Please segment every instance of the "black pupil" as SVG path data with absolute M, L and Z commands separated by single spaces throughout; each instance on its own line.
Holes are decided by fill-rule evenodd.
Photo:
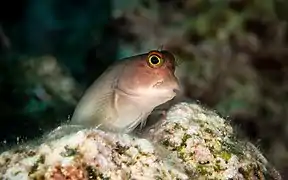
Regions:
M 158 64 L 159 62 L 159 58 L 156 57 L 156 56 L 152 56 L 154 57 L 150 57 L 152 58 L 150 59 L 152 64 Z

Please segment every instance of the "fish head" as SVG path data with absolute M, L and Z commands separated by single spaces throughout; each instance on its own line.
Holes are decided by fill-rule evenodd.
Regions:
M 127 94 L 138 97 L 142 97 L 144 100 L 149 101 L 153 104 L 158 105 L 163 103 L 174 98 L 180 90 L 179 81 L 175 75 L 176 61 L 174 55 L 168 51 L 163 50 L 161 51 L 157 51 L 153 50 L 148 53 L 132 57 L 131 56 L 131 61 L 127 64 L 118 80 L 118 88 Z

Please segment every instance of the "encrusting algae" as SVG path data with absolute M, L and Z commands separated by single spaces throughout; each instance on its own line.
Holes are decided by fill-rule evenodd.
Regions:
M 175 105 L 168 111 L 164 119 L 151 128 L 143 132 L 144 139 L 127 134 L 107 132 L 98 129 L 84 129 L 77 132 L 49 142 L 44 142 L 38 146 L 30 146 L 14 149 L 4 152 L 0 156 L 0 179 L 9 180 L 43 179 L 52 180 L 65 179 L 72 180 L 76 179 L 83 180 L 101 179 L 118 180 L 134 179 L 137 180 L 180 180 L 191 179 L 200 180 L 204 179 L 223 180 L 243 180 L 282 179 L 279 174 L 265 159 L 255 146 L 248 142 L 237 139 L 234 134 L 232 127 L 222 118 L 212 111 L 207 110 L 196 104 L 183 102 Z M 167 154 L 163 154 L 161 149 L 158 145 L 164 148 Z
M 155 143 L 160 142 L 165 148 L 169 150 L 171 155 L 176 155 L 176 157 L 182 163 L 185 170 L 188 174 L 193 174 L 200 179 L 253 179 L 281 179 L 280 175 L 267 161 L 257 148 L 251 143 L 236 138 L 232 128 L 226 120 L 220 117 L 214 112 L 207 110 L 196 104 L 185 103 L 183 102 L 174 106 L 169 110 L 165 121 L 160 122 L 150 129 L 145 132 L 145 136 Z M 173 161 L 175 157 L 172 157 Z

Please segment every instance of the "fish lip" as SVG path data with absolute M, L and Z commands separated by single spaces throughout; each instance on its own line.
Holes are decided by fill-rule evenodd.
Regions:
M 173 91 L 176 95 L 177 96 L 181 94 L 181 90 L 178 88 L 174 88 Z

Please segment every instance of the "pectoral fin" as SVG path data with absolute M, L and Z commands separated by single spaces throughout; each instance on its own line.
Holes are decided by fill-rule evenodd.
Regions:
M 142 113 L 140 114 L 139 115 L 132 123 L 128 125 L 126 130 L 124 131 L 127 133 L 132 132 L 135 128 L 136 130 L 136 128 L 138 125 L 144 123 L 142 122 L 147 120 L 143 118 L 143 114 Z

